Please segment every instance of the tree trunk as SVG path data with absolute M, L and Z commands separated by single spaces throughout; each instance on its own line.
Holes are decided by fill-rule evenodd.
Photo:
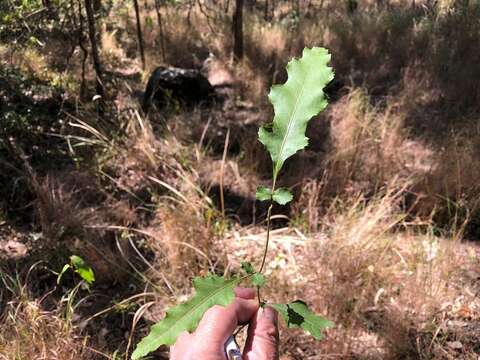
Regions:
M 269 0 L 265 0 L 264 16 L 264 20 L 267 21 L 269 20 Z
M 93 14 L 92 1 L 90 0 L 85 0 L 85 5 L 87 17 L 89 37 L 91 45 L 91 50 L 93 61 L 94 68 L 96 73 L 96 90 L 97 94 L 104 98 L 104 92 L 103 73 L 99 55 L 96 37 L 95 25 L 94 12 Z
M 165 63 L 166 59 L 165 38 L 164 37 L 163 24 L 161 12 L 161 6 L 160 1 L 162 0 L 155 0 L 155 5 L 159 30 L 159 37 L 162 54 L 162 59 Z
M 134 1 L 134 5 L 136 18 L 138 44 L 142 65 L 142 69 L 145 70 L 146 63 L 145 59 L 144 48 L 143 37 L 141 28 L 141 24 L 139 11 L 138 0 L 132 0 Z
M 353 15 L 356 11 L 358 7 L 358 3 L 357 0 L 347 0 L 347 11 L 349 15 Z
M 236 0 L 236 5 L 232 23 L 233 27 L 234 46 L 233 51 L 234 56 L 234 60 L 241 60 L 244 54 L 243 39 L 243 8 L 244 0 Z
M 84 45 L 84 18 L 82 14 L 82 1 L 78 0 L 78 23 L 77 38 L 78 44 L 83 54 L 82 60 L 82 64 L 81 79 L 79 96 L 82 101 L 86 99 L 86 66 L 88 58 L 88 51 Z M 73 1 L 72 4 L 73 6 Z
M 102 4 L 101 0 L 93 0 L 93 9 L 95 14 L 97 14 L 102 8 Z

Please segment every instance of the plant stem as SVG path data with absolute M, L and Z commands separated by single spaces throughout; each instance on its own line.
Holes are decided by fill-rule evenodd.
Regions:
M 270 229 L 271 213 L 273 205 L 272 199 L 268 208 L 267 215 L 267 234 L 264 251 L 263 253 L 263 257 L 259 272 L 260 273 L 262 273 L 265 265 L 266 257 L 268 250 L 270 235 Z
M 271 219 L 271 214 L 273 206 L 273 194 L 275 190 L 276 182 L 277 178 L 274 174 L 271 192 L 272 194 L 270 200 L 269 206 L 267 212 L 267 232 L 265 245 L 264 249 L 263 256 L 259 272 L 261 274 L 263 271 L 265 266 L 266 258 L 268 251 L 270 237 Z M 260 304 L 262 303 L 260 291 L 260 287 L 257 287 L 257 295 L 259 303 Z
M 275 190 L 278 172 L 274 171 L 272 184 L 270 201 L 267 213 L 267 234 L 265 246 L 263 256 L 262 262 L 260 268 L 259 273 L 262 273 L 264 268 L 266 257 L 268 250 L 270 235 L 271 213 L 273 206 L 273 194 Z
M 262 273 L 264 269 L 269 245 L 270 233 L 271 209 L 272 211 L 273 205 L 273 201 L 271 198 L 267 214 L 267 234 L 263 256 L 261 266 L 259 271 L 260 275 Z M 257 295 L 258 301 L 260 306 L 262 306 L 261 292 L 261 288 L 257 285 Z

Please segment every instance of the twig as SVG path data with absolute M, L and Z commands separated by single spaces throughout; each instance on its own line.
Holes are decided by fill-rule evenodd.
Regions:
M 220 171 L 220 196 L 221 210 L 222 218 L 225 218 L 225 211 L 224 190 L 224 170 L 227 153 L 228 149 L 230 133 L 230 129 L 228 128 L 226 136 L 222 159 Z

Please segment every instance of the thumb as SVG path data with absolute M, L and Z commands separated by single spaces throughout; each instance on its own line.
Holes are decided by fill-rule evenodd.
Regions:
M 249 326 L 247 339 L 244 352 L 244 360 L 279 360 L 278 349 L 279 336 L 278 331 L 278 315 L 276 311 L 269 307 L 259 308 L 256 315 Z

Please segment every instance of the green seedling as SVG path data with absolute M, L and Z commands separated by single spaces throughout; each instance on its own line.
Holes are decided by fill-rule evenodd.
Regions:
M 326 49 L 316 47 L 304 49 L 302 58 L 291 60 L 287 66 L 288 79 L 285 84 L 273 86 L 268 97 L 274 108 L 275 114 L 272 122 L 260 128 L 258 135 L 259 140 L 266 148 L 273 160 L 272 187 L 259 186 L 256 193 L 257 200 L 269 202 L 267 214 L 267 234 L 262 258 L 257 271 L 251 263 L 243 262 L 242 265 L 245 275 L 240 277 L 227 278 L 214 275 L 194 278 L 193 282 L 196 293 L 189 301 L 169 309 L 165 318 L 151 328 L 151 332 L 138 344 L 132 356 L 133 360 L 139 359 L 163 345 L 172 345 L 183 331 L 194 332 L 205 311 L 215 305 L 226 306 L 235 299 L 234 288 L 244 281 L 256 287 L 259 303 L 263 306 L 269 306 L 277 310 L 289 328 L 300 328 L 309 333 L 316 339 L 322 339 L 322 330 L 333 325 L 331 322 L 313 313 L 304 301 L 297 300 L 287 304 L 273 304 L 261 299 L 261 289 L 268 280 L 263 273 L 269 246 L 272 210 L 274 202 L 284 206 L 293 199 L 292 193 L 286 188 L 277 188 L 278 177 L 286 160 L 307 146 L 306 128 L 309 120 L 326 108 L 327 101 L 324 91 L 325 86 L 333 79 L 333 71 L 328 65 L 331 57 Z
M 65 264 L 62 269 L 58 275 L 57 280 L 57 284 L 59 284 L 63 276 L 68 270 L 72 270 L 82 278 L 88 289 L 94 283 L 95 279 L 94 271 L 81 257 L 73 254 L 70 258 L 70 263 Z

